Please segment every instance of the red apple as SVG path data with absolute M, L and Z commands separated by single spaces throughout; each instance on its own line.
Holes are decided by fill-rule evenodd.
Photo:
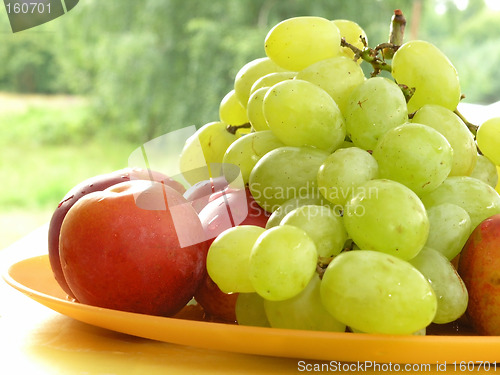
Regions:
M 202 306 L 208 318 L 212 320 L 235 323 L 236 321 L 235 306 L 238 293 L 229 294 L 223 293 L 207 273 L 206 273 L 199 287 L 195 293 L 194 296 L 198 304 Z
M 180 311 L 193 296 L 206 271 L 207 243 L 197 213 L 178 191 L 161 183 L 142 180 L 134 180 L 114 185 L 107 189 L 88 194 L 78 200 L 67 213 L 61 226 L 59 250 L 61 263 L 65 280 L 76 298 L 81 303 L 113 309 L 152 315 L 171 316 Z
M 244 189 L 229 189 L 214 193 L 210 198 L 209 202 L 201 211 L 199 215 L 203 226 L 207 234 L 207 239 L 213 239 L 225 230 L 238 225 L 253 225 L 265 227 L 270 214 L 259 206 L 252 196 L 248 188 Z
M 72 297 L 74 297 L 64 278 L 63 272 L 61 267 L 59 253 L 59 239 L 60 229 L 64 218 L 69 210 L 79 199 L 85 195 L 95 191 L 100 191 L 119 183 L 131 180 L 151 180 L 161 182 L 172 187 L 182 194 L 185 189 L 180 183 L 161 173 L 140 168 L 126 168 L 109 173 L 95 176 L 88 179 L 80 183 L 71 189 L 65 196 L 58 205 L 53 214 L 49 225 L 48 238 L 48 251 L 50 264 L 55 278 L 63 290 Z
M 465 284 L 469 294 L 469 301 L 467 311 L 467 315 L 473 327 L 479 334 L 488 335 L 500 335 L 500 213 L 483 221 L 475 228 L 465 245 L 460 255 L 458 268 L 458 272 Z
M 201 181 L 190 187 L 183 195 L 193 206 L 197 212 L 200 212 L 206 205 L 209 201 L 210 196 L 215 193 L 219 191 L 223 190 L 229 185 L 225 177 L 226 176 L 220 176 L 209 179 Z

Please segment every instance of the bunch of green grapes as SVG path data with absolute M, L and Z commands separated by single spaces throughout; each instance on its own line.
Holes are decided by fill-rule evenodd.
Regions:
M 500 117 L 489 120 L 477 127 L 469 123 L 456 109 L 462 95 L 457 72 L 450 60 L 435 46 L 426 41 L 416 40 L 396 45 L 392 34 L 390 43 L 370 49 L 365 31 L 354 21 L 307 16 L 286 19 L 271 29 L 264 41 L 265 56 L 247 63 L 236 74 L 233 87 L 220 103 L 218 120 L 202 127 L 187 142 L 181 156 L 181 170 L 190 184 L 210 177 L 210 171 L 199 167 L 221 164 L 227 180 L 232 181 L 238 171 L 258 207 L 271 214 L 264 229 L 250 224 L 224 230 L 212 243 L 207 254 L 207 273 L 224 293 L 237 293 L 236 314 L 239 325 L 330 331 L 393 334 L 424 334 L 429 325 L 453 322 L 461 317 L 467 308 L 468 294 L 452 263 L 475 227 L 484 219 L 500 212 L 498 173 L 500 162 Z M 371 64 L 374 73 L 366 76 L 361 64 Z

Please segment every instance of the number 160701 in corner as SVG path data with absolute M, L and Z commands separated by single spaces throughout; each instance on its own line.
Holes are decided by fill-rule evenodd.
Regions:
M 444 363 L 445 367 L 450 368 L 457 372 L 476 372 L 474 371 L 489 372 L 487 371 L 496 372 L 497 370 L 497 362 L 483 361 L 455 361 L 448 363 Z M 442 364 L 438 364 L 438 368 Z M 500 368 L 499 371 L 500 373 Z

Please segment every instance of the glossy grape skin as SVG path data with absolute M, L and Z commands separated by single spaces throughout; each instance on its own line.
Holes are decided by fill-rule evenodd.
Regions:
M 240 225 L 235 227 L 227 229 L 217 236 L 210 246 L 207 256 L 206 264 L 208 273 L 211 278 L 223 293 L 249 293 L 255 291 L 249 279 L 249 260 L 253 245 L 257 239 L 266 229 L 257 226 L 249 225 Z
M 274 301 L 264 300 L 264 307 L 268 320 L 272 328 L 280 328 L 310 330 L 320 331 L 341 332 L 345 331 L 346 326 L 338 321 L 326 310 L 321 301 L 320 290 L 321 281 L 318 274 L 315 274 L 304 290 L 297 295 L 289 299 L 281 301 Z
M 426 246 L 434 249 L 440 252 L 450 261 L 459 254 L 473 229 L 471 223 L 470 215 L 461 207 L 457 205 L 449 203 L 443 203 L 427 208 L 427 213 L 430 225 L 429 234 L 426 244 Z
M 270 87 L 261 87 L 253 92 L 250 96 L 247 105 L 247 117 L 254 131 L 260 131 L 271 130 L 264 115 L 263 108 L 263 103 L 265 95 L 268 91 Z
M 289 199 L 314 195 L 319 196 L 316 180 L 317 172 L 324 159 L 328 156 L 327 152 L 310 147 L 280 147 L 269 152 L 260 159 L 253 168 L 249 178 L 249 188 L 254 198 L 259 205 L 268 212 L 272 212 Z
M 417 40 L 413 40 L 403 44 L 396 52 L 393 57 L 392 64 L 392 75 L 399 84 L 403 84 L 411 88 L 415 88 L 415 91 L 408 103 L 408 109 L 409 113 L 415 112 L 425 104 L 435 104 L 440 105 L 451 110 L 455 110 L 460 100 L 461 90 L 457 72 L 455 68 L 448 58 L 435 46 L 427 41 Z
M 297 72 L 291 72 L 285 71 L 287 72 L 276 72 L 270 73 L 258 79 L 251 87 L 250 94 L 253 94 L 257 90 L 263 87 L 271 87 L 280 82 L 293 79 L 297 76 Z
M 319 193 L 315 195 L 307 195 L 300 197 L 291 198 L 279 206 L 273 211 L 266 224 L 266 229 L 269 229 L 280 224 L 282 220 L 288 213 L 297 208 L 306 205 L 327 205 L 328 203 L 325 198 L 321 197 Z
M 500 165 L 500 117 L 496 117 L 488 120 L 481 124 L 478 129 L 476 137 L 478 146 L 482 153 L 496 165 Z
M 209 165 L 213 164 L 218 164 L 222 163 L 223 156 L 228 147 L 240 136 L 237 134 L 233 134 L 227 131 L 227 124 L 220 122 L 212 122 L 206 124 L 197 130 L 186 142 L 180 156 L 180 170 L 187 181 L 193 185 L 201 181 L 221 175 L 211 170 Z
M 495 188 L 498 184 L 499 178 L 499 174 L 496 167 L 486 156 L 482 155 L 477 155 L 477 162 L 475 166 L 470 175 L 470 176 L 478 179 Z
M 444 203 L 451 203 L 460 206 L 469 214 L 471 221 L 471 228 L 475 228 L 480 222 L 493 215 L 500 213 L 500 196 L 493 188 L 482 181 L 472 177 L 464 176 L 450 176 L 437 189 L 420 197 L 427 208 Z
M 344 111 L 345 121 L 347 131 L 347 135 L 357 147 L 367 150 L 373 150 L 379 138 L 389 130 L 408 121 L 408 112 L 406 100 L 400 88 L 392 81 L 383 77 L 375 77 L 368 79 L 352 91 Z
M 256 293 L 239 293 L 236 301 L 235 310 L 237 321 L 239 325 L 255 326 L 260 327 L 270 327 L 270 324 L 267 318 L 264 308 L 264 300 L 261 296 Z
M 418 195 L 434 190 L 447 178 L 451 170 L 453 161 L 453 150 L 444 136 L 433 128 L 425 125 L 414 123 L 407 123 L 390 130 L 380 138 L 372 154 L 378 164 L 378 174 L 380 178 L 387 178 L 401 183 L 410 188 Z
M 276 301 L 282 301 L 293 297 L 301 292 L 307 285 L 315 273 L 318 256 L 314 242 L 302 229 L 288 225 L 280 225 L 280 226 L 269 229 L 259 236 L 253 247 L 250 257 L 250 266 L 249 273 L 251 282 L 257 293 L 265 299 Z
M 219 117 L 221 121 L 229 125 L 240 125 L 244 124 L 248 122 L 247 114 L 246 113 L 246 109 L 239 101 L 237 97 L 234 89 L 225 95 L 220 104 L 219 109 Z
M 317 85 L 326 91 L 335 101 L 342 113 L 344 113 L 351 93 L 354 89 L 365 81 L 365 76 L 360 66 L 351 59 L 344 56 L 339 56 L 319 61 L 307 67 L 298 73 L 295 78 L 308 81 Z
M 427 278 L 437 297 L 437 310 L 433 322 L 440 324 L 449 323 L 454 321 L 461 317 L 465 312 L 468 304 L 468 293 L 464 283 L 448 259 L 439 252 L 431 248 L 426 247 L 414 258 L 408 261 Z
M 222 160 L 224 164 L 229 164 L 236 165 L 241 172 L 244 184 L 248 183 L 250 174 L 256 163 L 268 152 L 279 147 L 284 147 L 285 145 L 269 130 L 266 131 L 254 132 L 239 138 L 229 146 L 224 155 Z
M 347 200 L 355 191 L 358 186 L 378 176 L 378 166 L 377 162 L 373 156 L 365 150 L 355 147 L 350 147 L 346 148 L 340 148 L 327 157 L 319 168 L 317 176 L 318 187 L 321 194 L 333 204 L 343 206 Z
M 338 55 L 340 52 L 340 32 L 336 25 L 324 18 L 308 16 L 290 18 L 283 21 L 274 26 L 268 33 L 265 39 L 265 47 L 266 55 L 280 66 L 288 70 L 295 71 L 301 70 L 315 62 Z
M 374 250 L 386 253 L 407 260 L 412 258 L 424 247 L 429 231 L 429 223 L 425 207 L 415 193 L 405 186 L 394 181 L 382 179 L 375 179 L 367 182 L 359 187 L 351 199 L 347 201 L 344 213 L 344 223 L 349 236 L 361 249 Z
M 415 123 L 420 123 L 432 127 L 443 135 L 448 141 L 453 150 L 453 163 L 449 176 L 470 175 L 477 161 L 477 150 L 473 135 L 462 120 L 452 111 L 439 105 L 430 104 L 426 104 L 416 112 L 411 121 Z
M 263 113 L 270 128 L 277 137 L 288 146 L 312 146 L 330 152 L 338 148 L 345 139 L 346 131 L 343 116 L 335 102 L 328 93 L 313 83 L 302 80 L 295 79 L 283 81 L 271 87 L 267 92 L 263 101 Z
M 331 257 L 338 254 L 342 251 L 347 238 L 347 234 L 341 216 L 330 207 L 318 205 L 305 205 L 295 209 L 286 215 L 282 220 L 280 225 L 293 225 L 302 229 L 312 238 L 315 243 L 319 257 Z
M 388 254 L 367 250 L 358 250 L 341 253 L 329 264 L 323 276 L 320 292 L 324 306 L 335 318 L 349 326 L 367 333 L 400 334 L 411 334 L 428 326 L 433 320 L 437 310 L 437 301 L 436 296 L 430 284 L 420 272 L 408 262 Z
M 251 61 L 244 65 L 238 72 L 235 77 L 234 87 L 235 93 L 242 106 L 246 108 L 250 95 L 251 88 L 256 80 L 270 73 L 276 72 L 287 71 L 267 57 L 263 57 Z

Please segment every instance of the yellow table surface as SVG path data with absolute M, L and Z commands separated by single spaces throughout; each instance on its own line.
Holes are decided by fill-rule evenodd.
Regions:
M 19 374 L 28 375 L 51 374 L 141 374 L 232 374 L 299 373 L 320 371 L 305 371 L 305 365 L 311 370 L 316 366 L 324 365 L 323 372 L 350 372 L 331 368 L 329 362 L 320 362 L 303 359 L 292 359 L 240 354 L 177 345 L 144 339 L 115 332 L 85 324 L 55 312 L 37 303 L 0 280 L 0 374 L 10 375 Z M 13 262 L 29 257 L 47 253 L 47 224 L 11 246 L 0 251 L 0 271 L 4 274 L 7 266 Z M 438 374 L 468 373 L 457 370 L 450 366 L 446 369 L 433 366 L 420 371 L 416 368 L 401 368 L 399 372 L 366 370 L 362 373 L 413 373 Z M 499 367 L 485 371 L 481 369 L 473 372 L 478 374 L 500 372 Z M 334 363 L 337 368 L 343 364 Z M 360 373 L 358 370 L 349 373 Z

